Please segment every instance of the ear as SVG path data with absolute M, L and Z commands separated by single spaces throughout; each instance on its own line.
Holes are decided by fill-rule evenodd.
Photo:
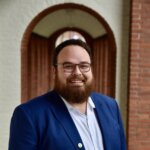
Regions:
M 56 74 L 56 69 L 53 65 L 52 67 L 52 79 L 55 80 Z

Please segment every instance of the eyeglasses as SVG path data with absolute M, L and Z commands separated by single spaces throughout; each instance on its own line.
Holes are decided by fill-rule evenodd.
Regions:
M 85 63 L 75 64 L 66 62 L 64 63 L 59 63 L 55 65 L 57 66 L 58 65 L 62 65 L 63 67 L 64 72 L 68 73 L 72 73 L 75 69 L 77 65 L 81 73 L 84 73 L 90 71 L 91 67 L 91 64 L 86 62 L 87 63 L 83 62 Z

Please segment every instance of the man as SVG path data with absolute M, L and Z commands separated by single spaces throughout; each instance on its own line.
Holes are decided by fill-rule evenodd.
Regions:
M 21 105 L 16 108 L 12 117 L 10 131 L 9 150 L 126 150 L 125 138 L 122 124 L 120 116 L 118 107 L 115 100 L 106 96 L 96 93 L 92 93 L 93 81 L 92 67 L 91 56 L 91 51 L 89 47 L 83 42 L 79 40 L 75 40 L 71 39 L 73 40 L 68 40 L 59 45 L 55 50 L 53 62 L 54 80 L 55 81 L 54 90 L 49 92 L 26 103 Z

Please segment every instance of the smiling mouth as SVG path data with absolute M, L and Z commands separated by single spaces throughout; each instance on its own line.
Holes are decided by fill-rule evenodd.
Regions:
M 80 83 L 84 81 L 80 80 L 72 80 L 69 82 L 76 83 Z
M 69 83 L 74 86 L 83 86 L 84 85 L 84 81 L 80 80 L 71 80 Z

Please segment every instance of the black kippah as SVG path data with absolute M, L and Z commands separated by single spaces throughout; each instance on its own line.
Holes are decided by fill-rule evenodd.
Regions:
M 61 50 L 65 47 L 69 45 L 77 45 L 82 47 L 86 50 L 90 57 L 91 59 L 91 50 L 87 43 L 86 43 L 83 41 L 79 39 L 70 39 L 68 40 L 67 40 L 63 42 L 56 47 L 54 51 L 53 60 L 53 65 L 55 66 L 57 63 L 57 57 Z

